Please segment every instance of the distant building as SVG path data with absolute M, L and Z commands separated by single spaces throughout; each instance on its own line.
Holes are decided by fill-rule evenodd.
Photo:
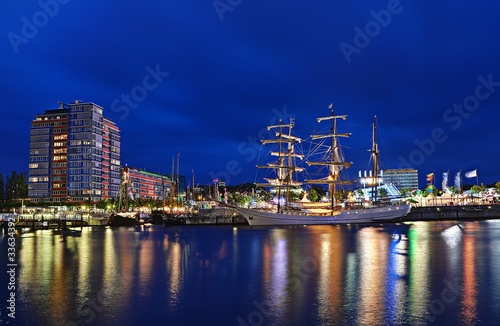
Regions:
M 167 174 L 166 176 L 172 179 L 172 183 L 175 185 L 174 194 L 175 196 L 180 197 L 186 197 L 187 185 L 187 180 L 186 176 L 179 174 Z
M 171 194 L 172 181 L 168 176 L 133 168 L 128 168 L 130 184 L 129 195 L 135 199 L 141 198 L 144 199 L 149 199 L 160 200 L 167 199 Z
M 44 114 L 38 114 L 32 122 L 30 133 L 30 155 L 28 189 L 28 196 L 33 201 L 57 202 L 68 201 L 82 202 L 89 199 L 93 201 L 109 198 L 117 198 L 120 184 L 120 130 L 113 121 L 103 117 L 103 108 L 93 103 L 76 101 L 68 105 L 61 103 L 58 109 L 46 110 Z
M 388 169 L 383 171 L 382 175 L 383 183 L 389 184 L 390 183 L 394 184 L 398 189 L 406 188 L 409 189 L 418 189 L 418 170 L 412 169 Z

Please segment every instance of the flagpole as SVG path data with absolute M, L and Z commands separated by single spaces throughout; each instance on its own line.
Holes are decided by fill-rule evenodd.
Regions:
M 435 178 L 435 172 L 433 169 L 432 176 L 432 181 L 431 186 L 432 184 L 432 192 L 433 196 L 434 206 L 436 206 L 436 195 Z
M 446 186 L 448 190 L 449 187 L 448 186 L 450 175 L 450 170 L 448 170 L 447 175 L 447 183 Z
M 478 179 L 477 168 L 475 169 L 476 173 L 476 184 L 478 187 Z
M 460 182 L 461 192 L 463 192 L 463 181 L 461 175 L 461 170 L 460 168 L 460 173 L 459 178 L 460 176 Z

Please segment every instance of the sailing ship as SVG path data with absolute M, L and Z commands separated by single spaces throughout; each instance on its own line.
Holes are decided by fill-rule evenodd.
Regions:
M 287 124 L 283 124 L 281 119 L 279 125 L 267 126 L 268 130 L 279 129 L 275 134 L 276 138 L 271 140 L 262 140 L 262 145 L 274 143 L 278 144 L 279 150 L 270 154 L 278 157 L 278 162 L 256 167 L 273 169 L 277 171 L 276 178 L 265 178 L 267 183 L 255 184 L 258 186 L 275 188 L 278 199 L 276 209 L 268 210 L 236 207 L 237 211 L 245 217 L 250 225 L 312 225 L 317 224 L 322 225 L 356 223 L 368 223 L 388 221 L 397 221 L 409 213 L 411 205 L 407 203 L 391 203 L 380 205 L 375 199 L 368 205 L 348 207 L 336 199 L 336 188 L 341 185 L 353 185 L 354 181 L 340 179 L 341 171 L 350 167 L 353 163 L 343 160 L 339 145 L 339 138 L 348 138 L 351 133 L 337 133 L 337 120 L 347 120 L 347 115 L 334 115 L 333 105 L 329 105 L 331 112 L 329 116 L 317 118 L 318 123 L 329 121 L 331 125 L 329 133 L 310 136 L 312 141 L 329 140 L 328 153 L 322 160 L 306 162 L 308 166 L 321 166 L 326 167 L 327 173 L 323 178 L 305 180 L 305 184 L 314 185 L 324 184 L 328 186 L 329 201 L 316 203 L 306 201 L 302 201 L 293 206 L 288 205 L 289 201 L 289 189 L 303 185 L 292 178 L 294 172 L 304 170 L 294 164 L 296 158 L 303 160 L 304 156 L 296 153 L 294 145 L 301 142 L 300 138 L 292 135 L 293 119 Z M 374 131 L 372 154 L 378 157 L 378 148 Z M 378 174 L 378 160 L 374 158 L 375 180 Z M 286 198 L 282 204 L 280 199 L 283 190 Z M 377 183 L 374 181 L 372 193 L 376 191 Z
M 122 179 L 120 185 L 119 193 L 118 212 L 111 213 L 108 219 L 107 224 L 109 226 L 115 227 L 118 226 L 136 226 L 140 224 L 140 214 L 137 212 L 128 212 L 129 205 L 128 202 L 130 180 L 129 175 L 129 168 L 124 166 L 122 173 Z

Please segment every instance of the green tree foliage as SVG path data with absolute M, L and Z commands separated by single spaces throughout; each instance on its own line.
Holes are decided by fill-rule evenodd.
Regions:
M 387 196 L 387 189 L 383 188 L 378 188 L 378 194 L 380 198 L 388 197 Z
M 481 186 L 477 185 L 472 186 L 470 190 L 471 192 L 471 194 L 475 195 L 480 193 L 486 189 L 485 185 L 483 183 Z
M 262 191 L 261 196 L 259 196 L 263 199 L 262 200 L 267 202 L 271 200 L 272 197 L 271 194 L 265 191 Z
M 362 199 L 364 198 L 364 194 L 362 190 L 363 189 L 357 189 L 356 192 L 356 197 L 360 198 L 358 199 Z
M 319 196 L 317 192 L 311 187 L 309 190 L 309 192 L 308 197 L 311 202 L 317 202 L 319 200 Z
M 408 188 L 402 188 L 401 187 L 400 192 L 403 197 L 409 196 L 410 194 L 410 189 Z
M 24 172 L 18 174 L 17 172 L 13 171 L 11 175 L 7 177 L 5 185 L 5 200 L 8 202 L 12 202 L 19 199 L 28 197 L 28 187 L 26 173 Z
M 422 195 L 425 197 L 426 197 L 431 194 L 436 195 L 436 190 L 435 186 L 431 185 L 430 185 L 426 187 Z
M 498 182 L 495 183 L 496 192 L 500 194 L 500 181 Z

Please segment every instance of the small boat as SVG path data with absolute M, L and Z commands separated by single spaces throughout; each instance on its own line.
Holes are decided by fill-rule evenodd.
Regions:
M 166 226 L 171 225 L 185 225 L 186 223 L 186 216 L 182 215 L 177 215 L 167 214 L 165 217 L 164 221 L 164 225 Z
M 159 210 L 153 210 L 149 216 L 151 219 L 151 223 L 157 225 L 163 225 L 164 223 L 164 219 L 166 218 L 166 214 L 163 211 Z
M 115 227 L 120 226 L 135 226 L 140 225 L 140 221 L 137 213 L 113 213 L 109 216 L 107 224 L 109 226 Z
M 337 133 L 337 119 L 346 120 L 347 115 L 335 115 L 331 104 L 331 116 L 317 118 L 318 123 L 325 121 L 331 121 L 330 133 L 311 136 L 311 140 L 327 140 L 328 154 L 322 156 L 323 160 L 313 161 L 307 161 L 307 165 L 323 166 L 327 168 L 327 175 L 323 178 L 312 180 L 304 180 L 308 184 L 327 184 L 330 197 L 329 201 L 320 203 L 302 202 L 292 206 L 289 202 L 289 190 L 302 184 L 292 178 L 292 172 L 305 170 L 294 165 L 294 158 L 303 159 L 303 155 L 297 154 L 294 148 L 295 144 L 301 142 L 300 138 L 292 135 L 293 119 L 286 125 L 280 120 L 278 125 L 268 126 L 267 130 L 278 129 L 275 140 L 262 140 L 262 145 L 274 143 L 278 144 L 279 150 L 270 154 L 277 157 L 279 161 L 256 167 L 276 169 L 276 179 L 266 178 L 267 183 L 256 185 L 263 187 L 276 189 L 277 198 L 281 198 L 283 188 L 286 196 L 284 204 L 278 199 L 276 207 L 270 210 L 254 209 L 235 207 L 237 211 L 245 217 L 250 225 L 296 225 L 366 223 L 398 221 L 409 213 L 411 205 L 407 203 L 391 201 L 383 205 L 376 198 L 370 204 L 359 207 L 349 207 L 337 200 L 335 194 L 337 185 L 353 185 L 353 181 L 340 179 L 340 170 L 349 168 L 352 163 L 344 161 L 340 151 L 338 138 L 342 137 L 347 138 L 351 133 Z M 372 155 L 378 155 L 378 147 L 376 143 L 374 122 L 374 137 L 372 151 Z M 374 164 L 374 180 L 377 179 L 377 170 Z M 372 183 L 375 194 L 378 180 Z M 374 157 L 374 162 L 378 163 Z

